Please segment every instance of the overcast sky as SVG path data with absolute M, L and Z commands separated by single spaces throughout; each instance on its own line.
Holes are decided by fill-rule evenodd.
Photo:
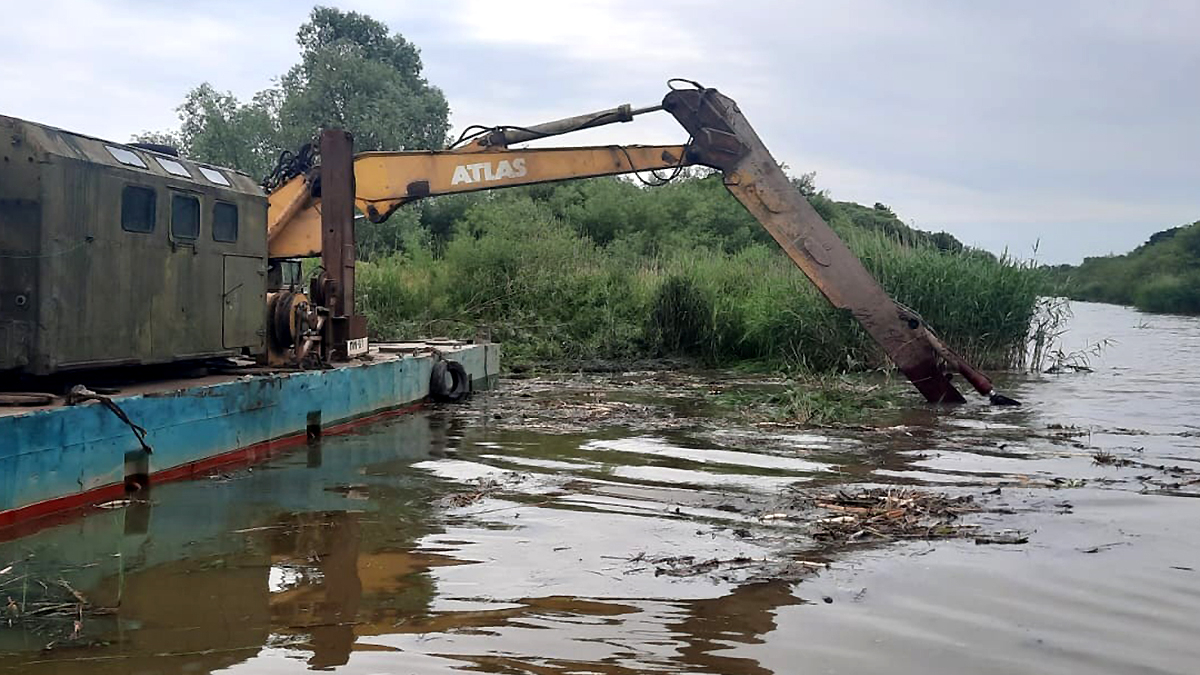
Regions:
M 838 199 L 890 204 L 907 222 L 924 229 L 949 231 L 970 244 L 1029 258 L 1040 239 L 1039 261 L 1062 262 L 1131 249 L 1158 230 L 1200 218 L 1200 0 L 976 3 L 955 1 L 615 0 L 359 0 L 328 3 L 367 12 L 421 47 L 428 79 L 446 92 L 456 129 L 469 124 L 528 124 L 626 103 L 646 105 L 660 100 L 668 77 L 694 78 L 735 98 L 775 156 L 796 172 L 817 171 L 817 183 Z M 176 126 L 175 108 L 189 89 L 205 80 L 246 100 L 298 60 L 294 34 L 310 8 L 295 1 L 140 2 L 133 0 L 43 0 L 10 4 L 0 54 L 0 112 L 111 139 Z M 574 142 L 659 143 L 685 140 L 671 117 L 662 115 L 581 135 Z

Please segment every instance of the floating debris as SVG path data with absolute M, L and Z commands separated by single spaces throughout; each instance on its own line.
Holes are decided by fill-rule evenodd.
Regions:
M 956 522 L 961 515 L 981 511 L 971 496 L 953 497 L 910 489 L 870 489 L 851 494 L 845 491 L 819 496 L 813 500 L 815 506 L 839 514 L 815 520 L 812 536 L 820 541 L 851 542 L 867 539 L 890 540 L 907 538 L 918 539 L 954 538 L 974 535 L 978 526 Z
M 83 629 L 86 621 L 95 617 L 115 614 L 115 608 L 98 606 L 66 580 L 62 578 L 54 579 L 26 571 L 0 584 L 0 630 L 14 630 L 49 640 L 42 649 L 47 650 L 64 643 L 78 644 L 84 638 Z M 2 574 L 11 573 L 15 565 L 9 565 Z
M 496 480 L 481 480 L 478 484 L 478 488 L 467 492 L 459 492 L 448 495 L 441 500 L 446 506 L 458 508 L 469 506 L 494 494 L 500 490 L 502 486 Z
M 1123 467 L 1135 464 L 1132 460 L 1121 458 L 1112 453 L 1104 451 L 1098 451 L 1092 454 L 1093 463 L 1097 465 Z
M 725 559 L 714 558 L 698 561 L 694 556 L 687 555 L 658 558 L 647 561 L 655 566 L 654 575 L 659 576 L 691 577 L 709 573 L 720 569 L 724 570 L 749 568 L 755 564 L 755 560 L 749 557 L 741 556 Z
M 440 501 L 445 507 L 460 508 L 470 506 L 482 500 L 493 497 L 523 482 L 529 478 L 529 474 L 512 473 L 510 474 L 501 474 L 496 477 L 480 477 L 467 482 L 472 486 L 470 490 L 452 493 L 444 497 Z
M 1029 539 L 1028 535 L 1015 530 L 1007 530 L 998 533 L 986 534 L 982 534 L 975 537 L 975 545 L 982 545 L 995 544 L 1002 545 L 1015 545 L 1028 543 Z

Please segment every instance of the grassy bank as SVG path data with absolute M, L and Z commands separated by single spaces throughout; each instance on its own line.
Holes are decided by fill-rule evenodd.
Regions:
M 1200 220 L 1193 224 L 1161 231 L 1151 236 L 1149 240 L 1131 252 L 1121 255 L 1087 258 L 1080 266 L 1061 266 L 1052 270 L 1062 294 L 1074 299 L 1135 306 L 1146 312 L 1200 314 Z
M 867 370 L 886 364 L 882 353 L 854 321 L 832 308 L 715 180 L 693 177 L 667 187 L 648 191 L 620 181 L 604 180 L 477 197 L 466 203 L 437 203 L 404 216 L 402 222 L 364 233 L 364 241 L 376 242 L 357 272 L 360 303 L 378 337 L 433 335 L 473 336 L 480 327 L 505 344 L 507 363 L 540 365 L 585 360 L 621 360 L 681 356 L 716 365 L 753 361 L 816 372 Z M 920 312 L 949 342 L 984 368 L 1008 367 L 1020 361 L 1041 285 L 1040 275 L 1027 266 L 961 247 L 947 235 L 928 235 L 908 228 L 885 208 L 842 205 L 813 194 L 813 200 L 894 298 Z

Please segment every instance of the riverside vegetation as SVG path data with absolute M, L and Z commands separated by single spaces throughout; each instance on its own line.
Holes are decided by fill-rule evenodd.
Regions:
M 541 367 L 602 360 L 620 363 L 666 357 L 719 366 L 751 364 L 773 370 L 820 374 L 868 371 L 886 366 L 886 358 L 851 318 L 833 309 L 714 177 L 694 170 L 667 186 L 649 189 L 623 179 L 598 179 L 425 200 L 378 225 L 363 221 L 358 229 L 360 306 L 378 339 L 438 335 L 468 337 L 482 327 L 505 345 L 506 365 Z M 297 32 L 299 62 L 247 103 L 204 82 L 193 89 L 179 107 L 179 129 L 141 133 L 137 139 L 176 145 L 186 156 L 263 176 L 282 148 L 295 148 L 323 125 L 352 129 L 358 150 L 429 149 L 445 145 L 450 108 L 442 92 L 425 78 L 418 48 L 369 15 L 317 6 Z M 1021 366 L 1029 339 L 1043 340 L 1053 324 L 1038 313 L 1043 274 L 1028 264 L 968 248 L 946 233 L 923 233 L 904 224 L 887 206 L 836 202 L 816 190 L 810 173 L 793 181 L 896 299 L 920 312 L 954 347 L 982 368 Z
M 1144 312 L 1200 314 L 1200 221 L 1155 233 L 1142 245 L 1127 254 L 1088 258 L 1079 266 L 1064 265 L 1051 269 L 1061 293 L 1074 299 L 1135 306 Z
M 803 372 L 863 371 L 883 367 L 886 358 L 852 318 L 832 308 L 746 211 L 724 189 L 718 177 L 695 172 L 669 185 L 647 189 L 622 179 L 600 179 L 431 200 L 380 225 L 360 224 L 361 258 L 357 280 L 361 305 L 379 338 L 432 334 L 468 336 L 482 326 L 504 344 L 509 364 L 556 364 L 594 360 L 626 361 L 658 357 L 685 357 L 709 365 L 757 362 Z M 794 181 L 893 297 L 920 313 L 957 349 L 984 368 L 1005 368 L 1022 364 L 1043 281 L 1033 266 L 965 247 L 949 235 L 925 233 L 906 226 L 882 203 L 871 207 L 834 201 L 813 189 L 811 174 Z

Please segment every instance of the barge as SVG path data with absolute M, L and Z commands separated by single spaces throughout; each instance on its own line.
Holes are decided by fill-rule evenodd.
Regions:
M 22 408 L 0 407 L 0 526 L 27 525 L 46 515 L 113 499 L 155 483 L 192 477 L 223 466 L 256 462 L 325 434 L 343 433 L 365 423 L 412 410 L 427 400 L 438 362 L 460 363 L 474 389 L 492 385 L 499 374 L 499 344 L 439 341 L 372 345 L 364 357 L 321 370 L 284 372 L 234 371 L 188 380 L 169 380 L 134 384 L 109 397 L 128 419 L 129 424 L 100 401 Z M 144 447 L 129 423 L 145 430 Z

